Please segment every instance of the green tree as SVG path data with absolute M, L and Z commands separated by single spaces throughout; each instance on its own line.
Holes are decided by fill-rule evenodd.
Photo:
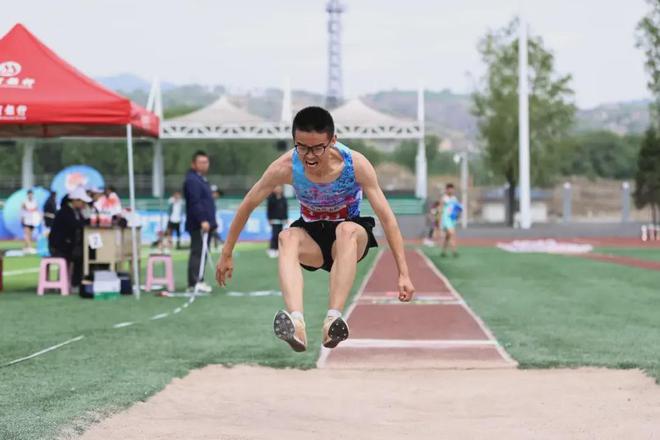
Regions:
M 637 171 L 635 179 L 636 185 L 634 196 L 635 203 L 638 208 L 650 206 L 653 223 L 658 223 L 658 208 L 660 204 L 660 140 L 657 133 L 657 123 L 652 122 L 646 133 L 641 145 L 637 162 Z M 660 0 L 646 0 L 650 8 L 648 12 L 640 21 L 637 28 L 637 47 L 643 49 L 645 56 L 645 67 L 649 77 L 647 85 L 654 98 L 651 107 L 652 121 L 657 121 L 660 111 Z
M 637 164 L 637 172 L 635 178 L 635 190 L 633 194 L 635 205 L 640 209 L 648 205 L 651 209 L 652 221 L 657 225 L 660 206 L 660 139 L 655 128 L 652 126 L 646 131 L 639 154 Z
M 510 24 L 499 30 L 488 32 L 478 45 L 478 51 L 487 67 L 487 71 L 478 90 L 473 93 L 473 113 L 478 119 L 479 134 L 484 146 L 486 160 L 493 173 L 504 177 L 509 186 L 507 209 L 507 223 L 512 226 L 515 203 L 515 189 L 518 179 L 518 20 L 514 19 Z M 573 92 L 570 87 L 571 75 L 557 75 L 554 68 L 554 55 L 546 49 L 540 37 L 530 36 L 528 43 L 530 131 L 530 153 L 531 177 L 534 184 L 541 185 L 550 183 L 559 169 L 559 145 L 571 126 L 575 112 L 575 106 L 572 101 Z
M 418 140 L 408 140 L 402 142 L 390 155 L 391 160 L 394 162 L 405 166 L 414 172 L 416 167 L 416 160 L 418 144 Z M 439 138 L 435 135 L 427 135 L 425 138 L 425 149 L 427 164 L 431 165 L 435 160 L 438 154 L 438 150 Z M 431 168 L 428 173 L 431 174 Z
M 638 154 L 640 141 L 639 135 L 631 135 L 621 136 L 609 131 L 590 131 L 573 134 L 562 142 L 560 167 L 562 175 L 568 176 L 575 175 L 585 176 L 592 179 L 596 178 L 629 179 L 635 177 L 636 158 Z

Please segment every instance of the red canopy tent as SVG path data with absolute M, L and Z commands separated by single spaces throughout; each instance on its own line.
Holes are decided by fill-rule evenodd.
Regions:
M 81 136 L 88 137 L 127 137 L 127 143 L 131 210 L 135 213 L 135 202 L 132 136 L 159 137 L 159 120 L 157 116 L 118 94 L 102 86 L 83 74 L 59 57 L 32 34 L 22 24 L 16 24 L 0 41 L 0 138 L 32 138 Z M 134 283 L 138 286 L 137 253 L 135 227 L 133 227 L 133 241 Z

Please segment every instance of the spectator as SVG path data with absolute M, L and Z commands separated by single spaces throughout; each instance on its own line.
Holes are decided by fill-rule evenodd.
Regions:
M 52 256 L 64 258 L 68 261 L 71 277 L 71 285 L 74 287 L 79 286 L 82 278 L 83 248 L 83 230 L 85 221 L 82 212 L 90 201 L 92 200 L 81 186 L 70 192 L 63 202 L 60 210 L 56 213 L 51 231 L 49 235 L 49 251 Z
M 21 220 L 24 236 L 24 253 L 36 254 L 36 250 L 32 244 L 32 237 L 34 229 L 41 224 L 41 217 L 36 200 L 34 198 L 34 194 L 32 190 L 28 190 L 26 199 L 21 206 Z
M 281 185 L 277 185 L 274 189 L 272 194 L 267 198 L 267 215 L 268 221 L 271 226 L 271 235 L 270 246 L 267 252 L 270 258 L 278 258 L 278 237 L 288 219 L 288 204 L 286 199 L 283 194 L 283 188 Z
M 183 188 L 183 192 L 186 204 L 186 229 L 189 233 L 191 238 L 191 246 L 188 264 L 188 290 L 193 291 L 196 286 L 198 291 L 209 293 L 213 289 L 202 278 L 198 279 L 202 255 L 202 240 L 205 233 L 209 239 L 211 231 L 218 227 L 215 217 L 215 206 L 210 186 L 205 176 L 209 168 L 209 159 L 206 153 L 202 151 L 198 151 L 193 155 L 191 169 L 187 172 Z
M 175 191 L 168 201 L 168 220 L 166 232 L 166 243 L 170 244 L 175 233 L 176 235 L 176 248 L 180 250 L 181 228 L 180 230 L 183 212 L 183 200 L 179 191 Z
M 44 220 L 46 228 L 48 228 L 46 232 L 46 236 L 47 236 L 51 227 L 52 227 L 56 212 L 57 212 L 57 208 L 56 191 L 50 191 L 50 194 L 43 207 L 44 216 Z
M 103 193 L 94 204 L 95 207 L 99 213 L 102 225 L 110 225 L 113 221 L 117 221 L 122 212 L 121 202 L 113 186 L 106 186 Z

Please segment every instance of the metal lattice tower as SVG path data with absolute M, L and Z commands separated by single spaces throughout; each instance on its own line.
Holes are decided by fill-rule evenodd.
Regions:
M 328 85 L 326 101 L 326 106 L 331 109 L 339 105 L 343 98 L 342 69 L 341 42 L 341 28 L 340 15 L 344 10 L 344 6 L 340 4 L 339 0 L 329 0 L 325 9 L 329 15 L 328 20 Z

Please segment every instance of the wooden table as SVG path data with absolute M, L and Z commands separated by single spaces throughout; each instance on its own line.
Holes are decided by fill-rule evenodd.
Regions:
M 86 276 L 90 274 L 90 266 L 95 265 L 105 265 L 109 266 L 109 270 L 119 272 L 123 263 L 129 265 L 125 271 L 132 274 L 131 266 L 132 258 L 132 236 L 130 228 L 121 228 L 117 226 L 109 227 L 105 227 L 85 226 L 83 233 L 83 275 Z M 136 228 L 136 235 L 138 251 L 138 269 L 140 266 L 139 252 L 141 243 L 141 227 Z M 92 242 L 100 240 L 103 245 L 95 250 L 95 255 L 92 259 L 90 244 Z

